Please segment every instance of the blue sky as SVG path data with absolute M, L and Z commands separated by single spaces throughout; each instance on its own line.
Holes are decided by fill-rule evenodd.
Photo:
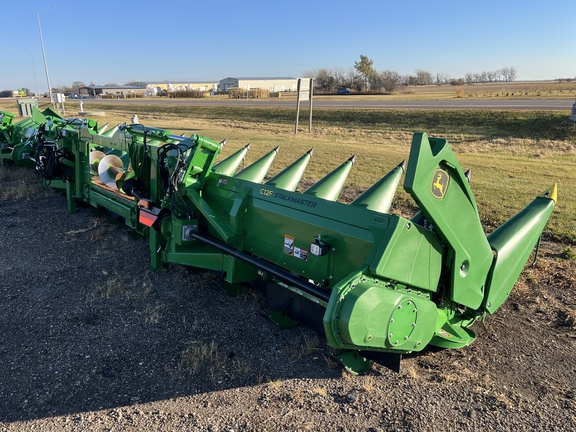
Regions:
M 301 76 L 304 72 L 321 68 L 351 69 L 362 53 L 372 59 L 376 70 L 394 70 L 403 75 L 413 74 L 418 69 L 460 78 L 467 74 L 515 66 L 519 80 L 576 77 L 576 0 L 518 1 L 495 0 L 469 1 L 332 0 L 252 1 L 116 0 L 4 0 L 1 5 L 0 90 L 24 87 L 37 91 L 33 68 L 34 61 L 41 93 L 47 89 L 36 13 L 40 14 L 51 86 L 70 85 L 75 81 L 123 84 L 133 80 L 152 81 L 216 81 L 229 76 Z

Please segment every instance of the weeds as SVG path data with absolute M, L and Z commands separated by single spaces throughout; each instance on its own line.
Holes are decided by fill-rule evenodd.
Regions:
M 130 289 L 136 284 L 132 283 L 128 283 L 124 280 L 124 276 L 120 274 L 116 270 L 110 275 L 107 270 L 101 270 L 102 276 L 104 276 L 105 281 L 95 287 L 92 298 L 95 299 L 109 299 L 115 296 L 120 296 L 127 300 L 133 295 Z
M 257 373 L 256 377 L 256 381 L 257 385 L 261 385 L 262 384 L 266 381 L 266 377 L 264 372 L 261 370 Z
M 242 301 L 244 304 L 249 306 L 252 310 L 257 312 L 261 310 L 264 299 L 264 294 L 260 291 L 252 289 L 247 289 L 242 295 Z
M 72 236 L 80 233 L 84 233 L 94 229 L 97 227 L 98 223 L 98 221 L 97 220 L 93 220 L 92 222 L 91 220 L 91 226 L 87 227 L 88 228 L 73 230 L 65 232 L 65 235 Z
M 233 369 L 235 373 L 236 374 L 240 376 L 246 376 L 250 373 L 251 369 L 251 365 L 247 362 L 239 359 L 234 359 L 232 362 Z
M 217 369 L 221 367 L 223 360 L 216 344 L 213 340 L 209 343 L 197 341 L 192 341 L 188 343 L 189 346 L 181 353 L 180 360 L 178 367 L 179 372 L 187 373 L 192 375 L 196 373 L 201 369 L 209 371 L 213 377 Z
M 374 388 L 374 379 L 372 375 L 368 375 L 364 377 L 363 382 L 363 387 L 366 392 L 371 392 Z
M 569 261 L 574 260 L 576 259 L 576 252 L 572 247 L 568 246 L 566 247 L 560 251 L 560 256 L 561 258 Z
M 576 310 L 572 309 L 568 310 L 561 310 L 557 311 L 557 317 L 558 325 L 565 327 L 573 328 L 576 327 Z
M 319 349 L 320 339 L 315 335 L 310 336 L 306 335 L 302 338 L 304 339 L 299 339 L 291 341 L 286 349 L 287 356 L 296 361 L 311 354 L 316 350 Z
M 144 317 L 145 323 L 155 324 L 159 323 L 161 318 L 162 318 L 162 310 L 164 307 L 163 305 L 159 305 L 153 306 L 148 305 L 142 314 Z
M 328 393 L 325 387 L 317 387 L 312 390 L 313 394 L 317 394 L 323 397 L 327 397 L 328 395 Z
M 111 273 L 105 269 L 101 269 L 100 274 L 95 273 L 93 277 L 93 290 L 86 295 L 86 301 L 89 303 L 99 300 L 106 300 L 117 296 L 122 297 L 125 301 L 138 296 L 145 298 L 152 292 L 153 287 L 148 274 L 139 279 L 134 279 L 131 275 L 118 272 L 115 268 Z M 161 317 L 159 306 L 152 307 L 148 306 L 148 310 L 143 313 L 148 317 L 147 322 L 154 322 L 155 319 Z
M 27 200 L 34 199 L 46 194 L 48 189 L 43 186 L 35 174 L 34 170 L 28 168 L 12 167 L 5 166 L 0 163 L 0 181 L 2 181 L 2 186 L 0 189 L 0 201 L 15 200 Z
M 269 387 L 275 390 L 279 390 L 282 386 L 282 381 L 280 380 L 273 380 L 275 381 L 270 381 L 267 383 Z
M 103 220 L 99 219 L 96 227 L 90 231 L 90 241 L 95 242 L 101 240 L 110 238 L 111 233 L 116 230 L 117 227 Z

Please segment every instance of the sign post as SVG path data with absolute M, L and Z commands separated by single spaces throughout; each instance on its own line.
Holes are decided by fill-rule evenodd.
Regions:
M 313 78 L 298 78 L 297 85 L 297 109 L 294 134 L 297 134 L 298 128 L 299 117 L 300 109 L 300 101 L 309 101 L 309 134 L 312 130 L 312 111 L 313 89 Z

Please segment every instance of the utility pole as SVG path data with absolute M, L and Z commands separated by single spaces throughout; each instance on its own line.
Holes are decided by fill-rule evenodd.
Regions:
M 44 44 L 41 26 L 40 16 L 40 12 L 37 12 L 38 26 L 40 35 L 42 51 L 45 71 L 48 88 L 49 95 L 51 104 L 56 110 L 56 106 L 52 96 L 52 89 L 49 76 L 46 57 L 45 53 Z M 55 8 L 57 6 L 51 6 L 51 8 Z
M 31 51 L 25 50 L 27 52 L 31 55 L 32 62 L 33 66 L 34 76 L 35 76 L 36 88 L 37 92 L 36 93 L 37 97 L 40 97 L 40 91 L 37 74 L 35 67 L 35 63 L 33 54 Z

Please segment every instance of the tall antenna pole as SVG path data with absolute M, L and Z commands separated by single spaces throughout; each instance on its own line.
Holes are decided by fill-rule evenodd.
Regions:
M 52 93 L 52 89 L 49 76 L 46 57 L 45 53 L 44 44 L 41 26 L 40 16 L 40 12 L 37 12 L 38 25 L 39 29 L 40 36 L 41 42 L 42 52 L 46 77 L 48 88 L 49 95 L 53 108 L 57 108 L 55 107 L 55 103 L 53 100 Z M 54 7 L 56 6 L 51 6 Z

